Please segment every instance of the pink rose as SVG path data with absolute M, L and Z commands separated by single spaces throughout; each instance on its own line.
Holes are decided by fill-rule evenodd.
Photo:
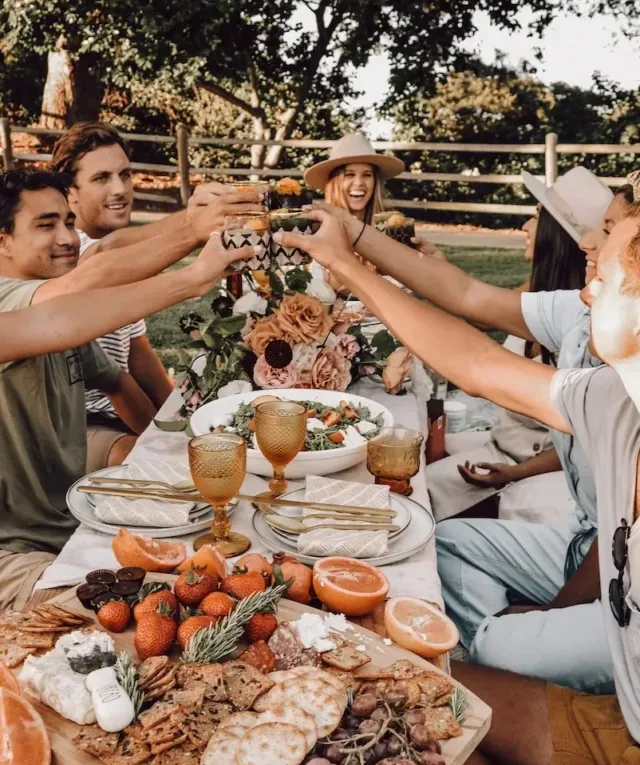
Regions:
M 254 382 L 262 389 L 292 388 L 296 385 L 298 378 L 297 372 L 294 366 L 290 365 L 281 369 L 275 369 L 268 364 L 263 353 L 258 359 L 255 365 L 254 372 Z
M 314 388 L 328 390 L 342 391 L 346 390 L 351 381 L 350 365 L 348 361 L 341 352 L 333 348 L 324 348 L 318 354 L 313 364 L 311 371 L 311 377 Z
M 360 346 L 356 338 L 351 335 L 344 333 L 345 334 L 338 335 L 336 339 L 336 343 L 334 347 L 342 353 L 347 359 L 352 360 L 357 354 L 360 349 Z
M 388 358 L 383 373 L 383 383 L 388 393 L 393 394 L 397 394 L 400 390 L 404 381 L 409 374 L 413 366 L 413 357 L 410 351 L 403 347 L 399 347 Z

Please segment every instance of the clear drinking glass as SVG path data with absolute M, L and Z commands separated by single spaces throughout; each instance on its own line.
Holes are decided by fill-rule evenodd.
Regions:
M 249 549 L 251 542 L 246 536 L 232 532 L 227 512 L 228 503 L 240 491 L 246 472 L 246 463 L 247 443 L 241 436 L 227 433 L 219 433 L 195 437 L 188 444 L 189 461 L 191 474 L 194 484 L 200 493 L 213 507 L 214 517 L 211 526 L 211 532 L 197 538 L 194 543 L 195 551 L 206 544 L 215 545 L 227 557 L 235 556 Z
M 285 492 L 288 485 L 284 475 L 287 466 L 301 450 L 304 444 L 307 430 L 307 410 L 303 405 L 289 401 L 274 401 L 261 404 L 256 408 L 256 428 L 255 432 L 258 445 L 265 458 L 271 463 L 275 475 L 269 484 L 270 491 L 274 496 L 278 496 Z
M 420 432 L 399 427 L 383 428 L 367 442 L 367 469 L 375 478 L 376 483 L 390 486 L 393 492 L 409 496 L 413 491 L 409 480 L 418 473 L 420 466 L 420 452 L 424 437 Z

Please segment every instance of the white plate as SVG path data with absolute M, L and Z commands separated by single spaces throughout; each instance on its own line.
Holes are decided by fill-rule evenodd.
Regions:
M 373 418 L 383 414 L 385 427 L 393 427 L 394 421 L 392 413 L 385 407 L 373 400 L 347 392 L 299 389 L 284 389 L 282 390 L 254 391 L 227 397 L 206 404 L 195 412 L 191 418 L 191 428 L 195 435 L 203 435 L 211 432 L 212 423 L 222 416 L 235 414 L 240 405 L 249 403 L 258 397 L 269 395 L 292 401 L 316 401 L 327 406 L 336 406 L 344 399 L 359 407 L 369 407 Z M 310 475 L 324 476 L 345 470 L 366 460 L 366 443 L 360 445 L 316 452 L 300 452 L 286 469 L 286 478 L 293 480 L 298 480 Z M 271 478 L 273 474 L 273 468 L 259 450 L 250 448 L 247 451 L 247 473 Z
M 120 528 L 125 528 L 133 534 L 139 534 L 152 538 L 165 538 L 188 535 L 206 530 L 210 527 L 213 515 L 210 508 L 204 507 L 204 512 L 185 526 L 156 528 L 150 527 L 116 525 L 102 522 L 95 516 L 95 509 L 87 499 L 87 495 L 77 490 L 78 485 L 86 483 L 86 477 L 84 477 L 71 486 L 66 495 L 67 506 L 72 515 L 79 521 L 91 528 L 113 536 L 117 534 Z M 229 507 L 228 514 L 232 513 L 237 505 Z M 106 471 L 98 471 L 94 474 L 103 473 Z
M 394 563 L 406 559 L 420 550 L 428 543 L 435 531 L 435 523 L 432 513 L 414 500 L 398 495 L 393 495 L 396 500 L 406 506 L 411 516 L 411 534 L 402 534 L 389 541 L 387 553 L 383 556 L 361 559 L 371 564 L 378 566 Z M 295 540 L 288 540 L 274 534 L 274 530 L 266 523 L 263 512 L 255 511 L 252 520 L 253 527 L 260 540 L 271 550 L 275 552 L 281 551 L 294 554 L 302 562 L 313 565 L 320 557 L 303 555 L 298 552 Z
M 388 538 L 393 539 L 405 531 L 411 522 L 411 514 L 409 506 L 398 499 L 398 495 L 390 492 L 390 509 L 396 513 L 396 517 L 392 518 L 389 522 L 395 525 L 399 526 L 399 530 L 390 533 Z M 295 543 L 295 541 L 299 535 L 297 532 L 288 532 L 269 525 L 273 533 L 287 541 Z M 303 509 L 281 506 L 277 512 L 281 515 L 296 518 L 303 514 Z M 305 497 L 305 489 L 298 489 L 283 494 L 281 498 L 296 501 L 304 501 Z M 332 519 L 323 519 L 323 523 L 331 523 Z

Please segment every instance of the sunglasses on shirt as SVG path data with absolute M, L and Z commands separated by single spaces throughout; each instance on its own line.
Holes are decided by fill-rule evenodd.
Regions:
M 614 532 L 612 544 L 612 554 L 614 565 L 618 573 L 618 577 L 611 579 L 609 586 L 609 601 L 612 612 L 619 626 L 624 628 L 629 625 L 631 610 L 625 598 L 623 584 L 624 574 L 628 556 L 628 540 L 631 530 L 626 519 L 622 518 L 620 526 Z

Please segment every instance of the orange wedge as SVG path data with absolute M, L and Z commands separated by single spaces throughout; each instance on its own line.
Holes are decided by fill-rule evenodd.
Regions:
M 372 612 L 376 606 L 383 602 L 389 589 L 389 582 L 381 572 L 373 566 L 361 560 L 342 557 L 327 557 L 316 562 L 313 569 L 313 588 L 316 595 L 330 610 L 350 616 L 360 616 Z
M 217 575 L 222 581 L 228 574 L 226 560 L 216 547 L 211 545 L 204 545 L 192 556 L 188 558 L 178 566 L 178 571 L 185 572 L 191 568 L 200 569 L 204 569 L 208 574 Z
M 174 570 L 186 559 L 186 549 L 184 543 L 163 541 L 130 534 L 126 529 L 120 529 L 118 533 L 113 540 L 112 545 L 113 553 L 122 567 L 139 567 L 148 572 L 170 573 Z
M 0 688 L 0 761 L 1 765 L 47 765 L 51 764 L 51 751 L 49 739 L 43 720 L 31 704 L 24 698 L 4 688 Z
M 387 602 L 384 615 L 384 623 L 389 637 L 400 646 L 425 658 L 431 658 L 451 650 L 459 641 L 459 634 L 456 625 L 437 606 L 417 598 L 407 597 L 394 597 Z
M 14 675 L 8 667 L 0 660 L 0 688 L 4 688 L 17 694 L 20 694 L 20 688 Z

